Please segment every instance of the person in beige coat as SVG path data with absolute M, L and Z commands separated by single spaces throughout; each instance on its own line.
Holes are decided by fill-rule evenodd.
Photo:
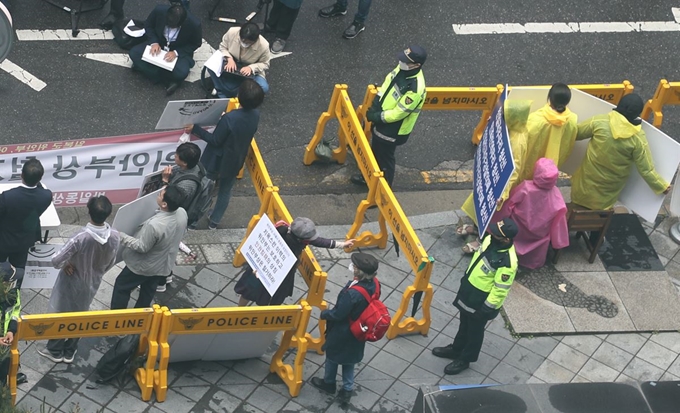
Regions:
M 269 92 L 269 86 L 266 80 L 266 72 L 269 68 L 270 56 L 269 42 L 260 34 L 260 30 L 257 24 L 249 22 L 241 27 L 233 27 L 228 30 L 220 43 L 219 50 L 224 55 L 224 66 L 222 74 L 218 76 L 213 70 L 207 69 L 214 85 L 213 95 L 223 98 L 236 97 L 239 86 L 244 79 L 251 78 L 262 88 L 265 94 Z

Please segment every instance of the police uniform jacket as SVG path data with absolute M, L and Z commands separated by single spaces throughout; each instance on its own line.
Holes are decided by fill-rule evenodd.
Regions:
M 514 280 L 517 269 L 517 256 L 513 245 L 499 249 L 491 245 L 491 235 L 486 235 L 482 241 L 481 247 L 474 255 L 467 272 L 467 276 L 463 277 L 458 295 L 453 303 L 459 310 L 474 314 L 488 320 L 495 318 L 499 312 Z

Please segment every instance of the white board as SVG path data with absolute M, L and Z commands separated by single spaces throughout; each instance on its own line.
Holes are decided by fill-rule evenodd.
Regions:
M 159 208 L 157 201 L 157 197 L 162 188 L 156 191 L 122 206 L 117 212 L 113 221 L 112 227 L 131 236 L 134 236 L 141 224 L 145 221 L 153 216 Z M 122 261 L 122 252 L 125 248 L 119 248 L 116 262 Z
M 61 249 L 64 245 L 46 244 L 37 244 L 29 250 L 22 285 L 22 289 L 49 289 L 53 288 L 60 270 L 53 267 L 51 261 L 52 256 Z
M 169 101 L 166 106 L 156 126 L 155 130 L 168 129 L 180 129 L 189 124 L 194 124 L 200 126 L 213 126 L 217 124 L 222 114 L 226 109 L 230 99 L 209 99 L 207 100 L 199 100 Z
M 669 210 L 672 216 L 680 216 L 680 183 L 677 178 L 672 191 L 670 206 Z
M 279 332 L 275 331 L 255 331 L 249 332 L 211 334 L 175 335 L 171 334 L 168 339 L 170 347 L 170 362 L 176 362 L 200 360 L 236 360 L 260 357 L 267 351 Z
M 654 222 L 664 199 L 664 195 L 657 195 L 652 191 L 633 166 L 628 180 L 618 199 L 621 203 L 647 221 Z M 656 171 L 669 183 L 672 179 L 680 162 L 680 144 L 644 120 L 641 127 L 645 132 Z M 614 105 L 579 90 L 572 88 L 572 97 L 569 107 L 571 111 L 577 114 L 579 123 L 596 115 L 610 113 Z M 532 111 L 536 110 L 546 103 L 548 88 L 513 87 L 510 93 L 510 99 L 524 99 L 533 100 Z M 576 142 L 571 155 L 560 169 L 565 173 L 573 174 L 581 163 L 585 155 L 588 144 L 588 140 Z

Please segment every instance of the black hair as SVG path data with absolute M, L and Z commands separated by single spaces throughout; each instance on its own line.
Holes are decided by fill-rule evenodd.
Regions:
M 185 194 L 180 188 L 175 185 L 166 186 L 163 198 L 163 202 L 167 203 L 167 208 L 169 212 L 173 212 L 177 210 L 184 202 L 185 198 Z
M 239 104 L 245 109 L 254 109 L 261 105 L 264 99 L 264 92 L 261 86 L 257 84 L 254 80 L 250 79 L 245 79 L 240 85 L 238 89 L 238 96 Z
M 560 113 L 565 111 L 571 99 L 571 93 L 570 89 L 566 84 L 562 83 L 556 83 L 552 85 L 552 86 L 548 94 L 548 100 L 553 109 Z
M 27 186 L 31 187 L 35 186 L 39 183 L 43 176 L 44 170 L 43 166 L 39 160 L 35 158 L 31 158 L 26 161 L 22 167 L 22 173 L 21 175 L 24 182 Z
M 187 15 L 185 8 L 181 4 L 173 3 L 167 11 L 166 16 L 166 26 L 173 28 L 178 28 L 183 24 L 186 19 Z
M 248 22 L 241 27 L 239 34 L 240 39 L 244 40 L 253 41 L 253 42 L 258 40 L 260 35 L 260 29 L 257 24 L 252 22 Z
M 186 142 L 179 145 L 176 150 L 175 156 L 179 158 L 183 162 L 187 163 L 187 168 L 190 169 L 194 168 L 198 163 L 200 159 L 201 155 L 201 151 L 199 147 L 195 144 L 191 142 Z
M 98 196 L 89 198 L 87 205 L 89 215 L 91 219 L 94 223 L 99 225 L 103 224 L 110 215 L 112 211 L 112 205 L 109 199 L 105 196 Z

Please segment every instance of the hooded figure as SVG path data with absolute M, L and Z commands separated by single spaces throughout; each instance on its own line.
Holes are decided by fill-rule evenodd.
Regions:
M 639 117 L 644 105 L 643 101 L 638 94 L 630 94 L 623 97 L 616 108 L 610 113 L 595 116 L 578 125 L 577 140 L 591 139 L 582 163 L 573 175 L 571 198 L 574 203 L 593 210 L 602 210 L 612 208 L 630 175 L 631 167 L 634 163 L 641 176 L 656 194 L 661 194 L 668 190 L 669 184 L 655 170 L 645 133 L 641 128 L 641 121 Z
M 566 248 L 569 244 L 569 239 L 566 214 L 567 208 L 560 191 L 556 186 L 558 175 L 558 169 L 551 159 L 541 158 L 535 164 L 533 175 L 533 180 L 526 180 L 512 190 L 510 197 L 504 204 L 502 209 L 495 215 L 493 219 L 510 217 L 515 221 L 519 229 L 519 233 L 514 239 L 514 243 L 520 265 L 533 269 L 542 267 L 545 263 L 549 245 L 556 249 Z
M 571 92 L 566 84 L 556 83 L 550 90 L 548 97 L 548 103 L 540 109 L 530 114 L 527 122 L 528 136 L 527 152 L 520 173 L 520 182 L 532 178 L 536 161 L 543 157 L 551 159 L 559 168 L 571 154 L 577 134 L 577 115 L 570 111 L 567 106 L 571 98 Z

